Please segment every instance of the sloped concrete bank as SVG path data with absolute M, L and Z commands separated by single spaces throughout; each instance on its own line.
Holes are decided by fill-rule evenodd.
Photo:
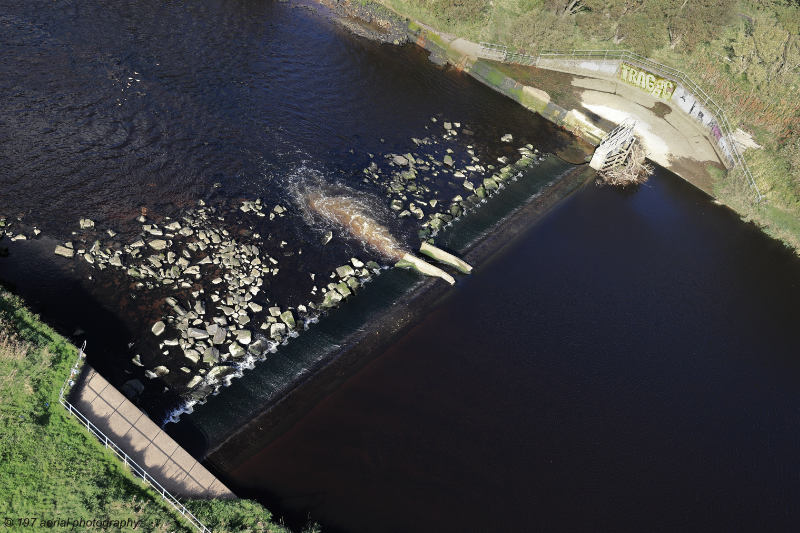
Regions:
M 713 114 L 684 87 L 678 84 L 672 101 L 666 101 L 616 79 L 622 60 L 571 60 L 567 58 L 541 58 L 536 59 L 537 68 L 520 67 L 479 58 L 480 45 L 445 33 L 415 20 L 406 19 L 406 39 L 430 52 L 429 60 L 438 65 L 450 64 L 577 136 L 596 147 L 605 134 L 628 118 L 636 121 L 635 132 L 642 142 L 648 157 L 654 162 L 675 173 L 707 193 L 713 195 L 714 169 L 725 170 L 734 164 L 729 140 L 721 133 Z M 358 5 L 360 11 L 381 13 L 395 21 L 403 16 L 390 17 L 388 8 L 382 5 L 341 0 L 320 0 L 339 5 Z

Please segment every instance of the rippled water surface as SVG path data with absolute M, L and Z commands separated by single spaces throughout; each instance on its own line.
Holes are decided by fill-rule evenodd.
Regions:
M 86 332 L 91 362 L 117 386 L 132 378 L 143 379 L 143 370 L 129 362 L 140 351 L 146 366 L 172 365 L 171 381 L 180 362 L 167 361 L 150 347 L 140 349 L 151 324 L 162 317 L 165 292 L 135 293 L 130 278 L 99 271 L 79 260 L 68 262 L 51 254 L 58 241 L 84 237 L 90 245 L 96 236 L 78 229 L 81 217 L 94 220 L 104 247 L 132 242 L 142 230 L 134 219 L 145 211 L 149 219 L 163 225 L 166 216 L 176 218 L 202 200 L 220 210 L 236 209 L 240 200 L 260 198 L 267 204 L 288 206 L 288 217 L 257 224 L 228 216 L 225 223 L 263 236 L 260 248 L 283 262 L 263 296 L 271 305 L 294 306 L 312 300 L 309 272 L 324 275 L 353 256 L 387 262 L 340 231 L 329 246 L 322 248 L 320 228 L 305 217 L 293 192 L 307 178 L 373 198 L 377 216 L 399 242 L 410 248 L 417 245 L 418 220 L 391 217 L 384 188 L 363 181 L 363 168 L 387 153 L 423 152 L 410 139 L 441 136 L 445 120 L 461 124 L 461 135 L 439 147 L 452 149 L 457 160 L 470 145 L 485 165 L 500 156 L 520 157 L 515 148 L 531 142 L 542 151 L 558 152 L 576 142 L 573 137 L 463 74 L 434 66 L 419 47 L 382 45 L 351 35 L 320 12 L 320 6 L 271 1 L 141 2 L 6 2 L 0 12 L 0 87 L 3 97 L 0 115 L 0 213 L 33 238 L 34 227 L 44 232 L 34 241 L 8 243 L 12 256 L 0 262 L 0 276 L 68 335 L 80 328 Z M 444 200 L 465 192 L 459 180 L 438 179 L 429 184 Z M 142 406 L 159 419 L 176 399 L 153 403 L 157 385 L 145 390 Z M 504 133 L 514 134 L 514 145 L 499 142 Z M 120 233 L 111 243 L 104 233 L 107 228 Z M 180 391 L 180 380 L 168 384 Z

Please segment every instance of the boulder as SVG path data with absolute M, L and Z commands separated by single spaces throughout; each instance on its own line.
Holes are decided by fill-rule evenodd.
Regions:
M 216 366 L 209 371 L 207 377 L 210 380 L 219 380 L 228 375 L 236 371 L 234 367 L 228 366 Z
M 65 246 L 57 245 L 55 249 L 55 254 L 61 256 L 69 258 L 72 258 L 74 255 L 74 250 L 66 247 Z
M 344 265 L 336 268 L 336 273 L 338 276 L 342 278 L 353 275 L 354 273 L 353 267 L 349 265 Z
M 352 294 L 349 288 L 346 283 L 343 282 L 336 285 L 335 286 L 335 290 L 340 293 L 342 297 L 346 297 Z
M 250 344 L 252 340 L 252 333 L 248 330 L 240 330 L 236 332 L 237 338 L 237 342 L 246 345 Z
M 501 141 L 504 142 L 512 142 L 513 140 L 513 136 L 510 134 L 506 134 L 501 137 Z
M 187 334 L 189 338 L 200 339 L 205 339 L 209 337 L 208 331 L 197 328 L 191 327 L 187 329 Z
M 393 158 L 393 162 L 398 165 L 404 166 L 409 164 L 409 161 L 404 157 L 400 155 L 395 155 Z
M 89 229 L 94 227 L 95 225 L 94 221 L 90 219 L 81 219 L 80 218 L 79 223 L 81 229 Z
M 291 329 L 294 329 L 296 326 L 295 321 L 293 317 L 292 312 L 287 310 L 286 312 L 282 313 L 281 313 L 280 317 L 283 322 Z
M 185 357 L 191 361 L 192 363 L 197 364 L 200 358 L 200 353 L 193 349 L 186 349 L 184 352 Z
M 242 346 L 235 342 L 233 342 L 229 347 L 229 352 L 232 358 L 241 358 L 246 354 L 246 350 Z
M 498 189 L 498 185 L 497 181 L 492 178 L 485 178 L 483 181 L 483 185 L 484 187 L 487 191 L 492 190 L 492 191 Z
M 154 335 L 158 336 L 162 334 L 166 328 L 166 324 L 162 321 L 158 321 L 152 326 L 151 330 Z
M 167 243 L 165 240 L 157 239 L 156 239 L 149 242 L 149 246 L 155 250 L 159 251 L 164 249 L 167 247 Z
M 452 157 L 449 155 L 445 155 L 443 160 L 444 164 L 449 166 L 452 167 L 454 163 Z
M 219 350 L 214 347 L 209 347 L 204 350 L 202 362 L 207 363 L 214 363 L 218 362 L 220 357 Z
M 203 378 L 202 376 L 196 375 L 187 383 L 186 387 L 191 389 L 198 385 L 198 384 L 202 382 Z
M 324 308 L 328 308 L 333 307 L 339 304 L 342 300 L 342 296 L 338 292 L 334 291 L 330 291 L 326 293 L 324 301 L 320 305 Z
M 286 325 L 282 323 L 275 323 L 270 325 L 270 337 L 274 338 L 283 336 L 286 332 Z

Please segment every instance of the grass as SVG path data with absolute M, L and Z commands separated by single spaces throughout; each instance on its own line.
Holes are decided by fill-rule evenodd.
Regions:
M 139 523 L 138 530 L 150 532 L 189 532 L 194 530 L 155 493 L 134 477 L 111 452 L 106 449 L 63 409 L 58 400 L 60 388 L 77 358 L 77 349 L 29 312 L 19 298 L 0 288 L 0 517 L 30 521 L 96 519 Z M 272 522 L 270 513 L 258 504 L 247 500 L 229 501 L 211 500 L 185 503 L 196 516 L 215 531 L 246 532 L 289 532 L 285 528 Z M 49 531 L 81 530 L 65 524 L 43 528 Z M 36 527 L 25 528 L 17 522 L 7 530 L 37 530 Z M 105 531 L 124 531 L 131 527 L 112 526 Z

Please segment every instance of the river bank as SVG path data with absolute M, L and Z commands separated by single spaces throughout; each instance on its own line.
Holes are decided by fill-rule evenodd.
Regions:
M 727 170 L 730 166 L 708 129 L 699 129 L 691 121 L 683 120 L 679 109 L 670 109 L 657 99 L 650 99 L 628 86 L 574 72 L 571 68 L 547 70 L 477 60 L 477 45 L 465 39 L 485 32 L 473 24 L 462 24 L 456 11 L 448 14 L 446 26 L 456 35 L 433 27 L 447 9 L 439 9 L 436 16 L 424 6 L 396 0 L 384 0 L 375 10 L 392 9 L 409 19 L 411 38 L 431 52 L 431 61 L 468 69 L 474 65 L 478 67 L 476 77 L 506 95 L 593 143 L 612 126 L 627 118 L 634 118 L 641 125 L 638 131 L 652 160 L 678 174 L 739 213 L 743 220 L 754 222 L 766 232 L 800 252 L 800 220 L 794 207 L 796 196 L 785 182 L 787 174 L 776 169 L 785 167 L 789 172 L 791 165 L 783 161 L 787 156 L 776 153 L 774 146 L 768 152 L 749 142 L 739 148 L 753 167 L 758 188 L 768 198 L 767 202 L 755 203 L 753 188 L 740 182 L 751 178 Z M 714 97 L 733 106 L 728 112 L 734 116 L 741 115 L 736 102 L 729 102 L 730 88 L 720 87 L 721 69 L 697 54 L 684 58 L 688 63 L 682 65 L 681 54 L 659 51 L 658 60 L 694 74 L 701 80 L 710 74 L 713 93 L 723 91 Z M 501 34 L 508 31 L 522 20 L 514 8 L 505 5 L 492 11 L 491 22 Z M 571 23 L 562 17 L 557 22 L 563 26 L 560 31 L 572 32 Z M 743 117 L 751 122 L 763 120 L 747 111 Z M 787 101 L 784 97 L 777 106 L 783 109 Z M 542 47 L 554 48 L 558 39 Z M 760 134 L 761 143 L 771 138 Z M 747 110 L 751 109 L 754 103 L 747 101 Z M 741 130 L 737 134 L 746 137 L 750 136 Z M 597 48 L 585 43 L 584 48 Z M 706 66 L 698 69 L 697 62 Z
M 96 520 L 118 530 L 133 528 L 144 531 L 195 531 L 151 489 L 137 479 L 74 418 L 69 415 L 59 402 L 59 391 L 78 355 L 77 349 L 28 310 L 24 301 L 0 289 L 0 414 L 3 426 L 0 436 L 0 450 L 4 458 L 0 467 L 0 510 L 11 528 L 42 527 L 58 531 L 73 530 L 76 525 L 68 520 Z M 272 521 L 268 511 L 252 501 L 209 501 L 186 504 L 205 524 L 217 531 L 289 531 Z

